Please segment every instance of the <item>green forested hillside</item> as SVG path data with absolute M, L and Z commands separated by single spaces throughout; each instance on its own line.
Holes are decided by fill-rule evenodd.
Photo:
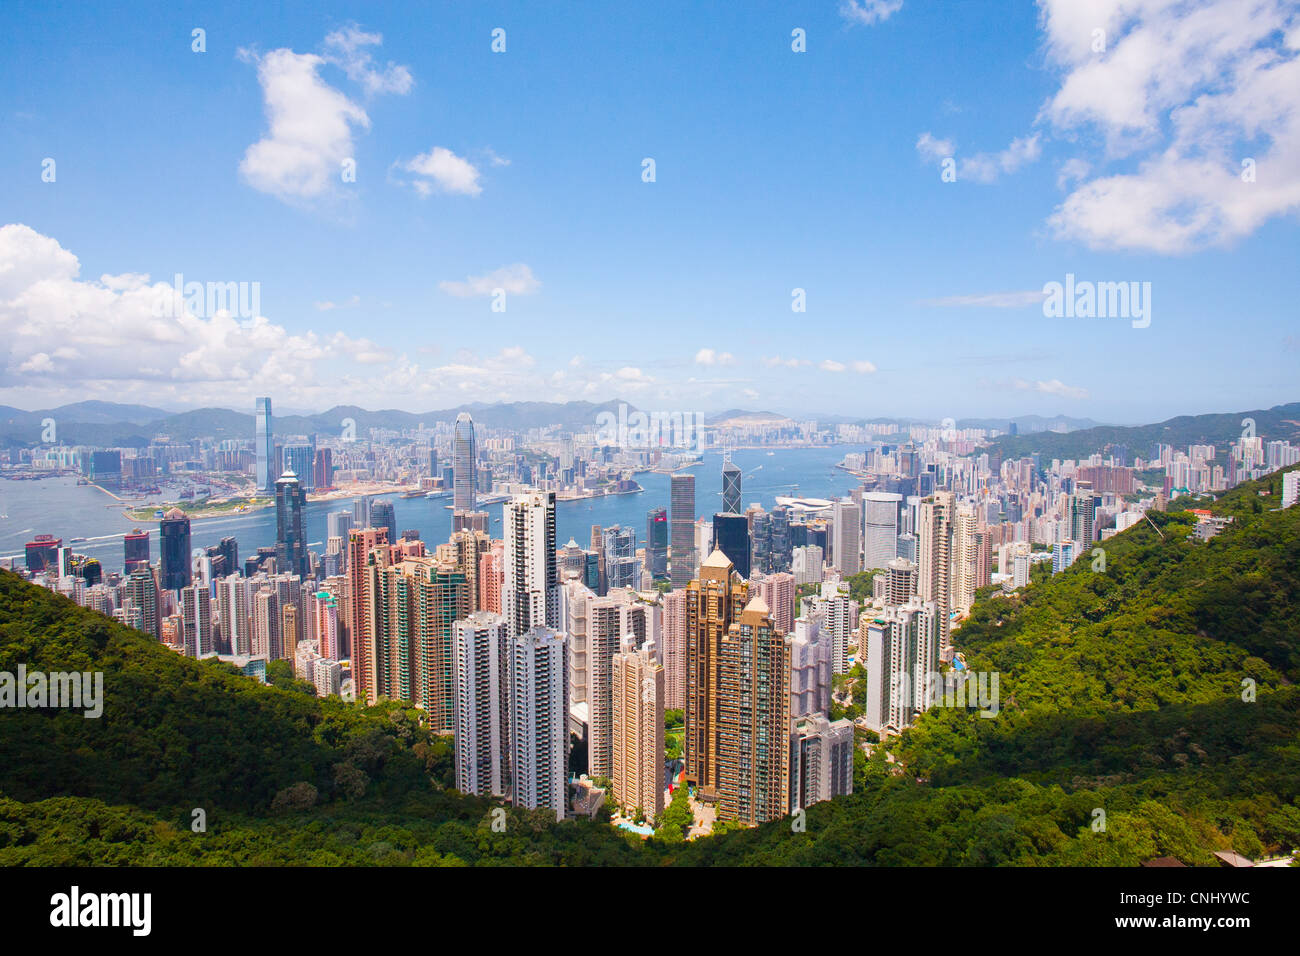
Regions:
M 0 572 L 0 670 L 103 668 L 108 699 L 102 719 L 86 720 L 78 713 L 0 710 L 0 863 L 351 864 L 763 864 L 1132 865 L 1160 854 L 1208 865 L 1216 848 L 1257 856 L 1300 846 L 1300 508 L 1279 511 L 1280 474 L 1200 505 L 1235 517 L 1235 524 L 1208 543 L 1189 541 L 1190 513 L 1158 514 L 1105 543 L 1106 571 L 1093 572 L 1090 560 L 1013 596 L 984 595 L 954 638 L 973 670 L 999 672 L 999 713 L 991 720 L 961 709 L 934 709 L 911 730 L 858 762 L 855 795 L 808 809 L 805 832 L 793 832 L 788 820 L 688 843 L 639 839 L 595 822 L 556 825 L 544 815 L 510 810 L 503 833 L 490 827 L 490 802 L 453 793 L 448 744 L 423 732 L 416 712 L 394 704 L 364 710 L 251 681 L 216 664 L 186 660 L 144 636 Z M 194 808 L 207 812 L 207 832 L 190 831 Z

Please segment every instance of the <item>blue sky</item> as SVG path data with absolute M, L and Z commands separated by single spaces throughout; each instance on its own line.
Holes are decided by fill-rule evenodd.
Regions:
M 0 403 L 32 408 L 85 398 L 242 407 L 267 393 L 281 406 L 322 409 L 337 402 L 422 411 L 472 401 L 624 398 L 646 408 L 951 417 L 1045 413 L 1130 422 L 1296 401 L 1300 162 L 1300 13 L 1290 0 L 1171 2 L 822 2 L 750 4 L 284 4 L 271 14 L 199 4 L 132 4 L 124 12 L 8 3 L 0 17 L 0 326 Z M 1071 272 L 1081 280 L 1151 282 L 1150 327 L 1121 318 L 1046 318 L 1034 295 Z M 261 318 L 194 314 L 159 319 L 146 304 L 179 271 L 187 280 L 259 283 Z M 1256 159 L 1256 182 L 1241 182 L 1241 158 Z M 355 159 L 356 183 L 341 181 L 340 158 Z M 807 312 L 791 312 L 792 289 L 805 289 Z M 192 29 L 205 30 L 206 53 L 192 52 Z M 505 312 L 491 311 L 495 287 L 506 287 Z M 793 29 L 806 31 L 806 53 L 791 50 Z M 505 53 L 490 49 L 496 27 L 505 29 Z M 645 157 L 655 159 L 655 182 L 641 181 Z M 55 182 L 41 181 L 44 159 L 55 159 Z M 951 155 L 958 179 L 940 178 Z

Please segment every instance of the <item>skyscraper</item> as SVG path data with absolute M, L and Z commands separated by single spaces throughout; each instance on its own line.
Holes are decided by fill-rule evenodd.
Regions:
M 190 525 L 190 519 L 178 508 L 171 508 L 160 521 L 160 557 L 161 589 L 171 591 L 178 591 L 190 585 L 192 579 Z
M 428 557 L 413 557 L 388 565 L 373 563 L 369 569 L 369 606 L 371 621 L 367 634 L 374 647 L 365 656 L 374 663 L 374 695 L 409 701 L 427 712 L 430 729 L 439 734 L 454 731 L 454 698 L 453 623 L 470 615 L 471 600 L 465 574 L 454 565 Z
M 889 562 L 886 573 L 886 581 L 885 604 L 898 606 L 906 604 L 917 595 L 918 581 L 918 572 L 915 563 L 905 558 L 900 557 Z
M 613 660 L 624 646 L 624 639 L 630 636 L 636 649 L 648 640 L 655 647 L 661 625 L 659 606 L 639 600 L 635 592 L 625 589 L 613 589 L 606 596 L 574 595 L 586 603 L 580 620 L 571 614 L 571 621 L 585 629 L 585 654 L 569 656 L 572 664 L 577 657 L 586 673 L 586 686 L 582 696 L 588 706 L 588 763 L 592 776 L 610 777 L 612 773 L 612 753 L 615 745 L 612 696 L 614 689 L 612 672 Z
M 269 397 L 256 398 L 255 407 L 255 440 L 256 480 L 258 489 L 268 493 L 273 492 L 278 469 L 276 459 L 272 423 L 272 405 Z
M 850 499 L 839 498 L 834 501 L 832 513 L 833 531 L 832 558 L 833 565 L 846 577 L 859 573 L 862 569 L 861 564 L 860 531 L 860 512 L 857 504 Z
M 555 492 L 530 492 L 517 495 L 503 507 L 504 568 L 503 609 L 510 637 L 517 637 L 535 627 L 560 627 L 555 528 Z
M 770 609 L 774 622 L 779 630 L 787 634 L 791 633 L 794 627 L 796 604 L 796 586 L 794 574 L 788 572 L 776 572 L 754 578 L 751 582 L 751 592 L 756 592 Z
M 951 557 L 952 571 L 952 609 L 961 614 L 969 613 L 975 601 L 975 592 L 980 583 L 977 578 L 979 533 L 977 515 L 974 505 L 963 502 L 956 506 Z
M 722 467 L 722 505 L 721 512 L 725 514 L 742 514 L 742 476 L 740 468 L 728 457 Z
M 1095 525 L 1098 501 L 1095 497 L 1090 483 L 1081 481 L 1076 484 L 1075 492 L 1069 499 L 1070 536 L 1079 546 L 1081 553 L 1086 552 L 1096 538 Z
M 252 652 L 252 628 L 253 622 L 252 587 L 248 578 L 233 573 L 217 581 L 218 616 L 223 643 L 227 653 L 249 656 Z
M 313 468 L 315 455 L 314 445 L 310 443 L 296 442 L 285 445 L 281 450 L 284 471 L 292 471 L 297 477 L 304 490 L 309 492 L 314 490 Z
M 942 660 L 949 660 L 949 622 L 952 605 L 951 589 L 952 583 L 951 554 L 955 513 L 955 498 L 951 492 L 940 491 L 921 501 L 918 517 L 918 595 L 921 601 L 934 603 L 936 615 L 937 644 Z
M 372 502 L 370 496 L 366 495 L 353 500 L 353 510 L 351 527 L 361 529 L 372 528 L 371 509 Z
M 713 549 L 721 551 L 733 564 L 737 573 L 746 578 L 750 578 L 751 566 L 751 551 L 748 521 L 745 516 L 738 514 L 719 513 L 713 516 Z
M 718 646 L 716 677 L 716 773 L 719 817 L 754 825 L 785 816 L 789 811 L 790 644 L 777 629 L 763 600 L 755 595 L 732 624 Z
M 870 570 L 882 569 L 897 556 L 898 520 L 902 499 L 902 494 L 884 492 L 865 492 L 863 497 L 865 535 L 863 569 Z
M 732 625 L 739 617 L 748 597 L 748 584 L 733 574 L 734 566 L 721 551 L 715 550 L 701 565 L 698 579 L 690 581 L 686 589 L 686 663 L 685 766 L 686 781 L 700 788 L 704 799 L 716 799 L 718 791 L 718 673 L 720 648 Z
M 459 413 L 454 426 L 453 449 L 453 511 L 472 512 L 477 510 L 476 484 L 477 480 L 477 467 L 476 444 L 473 420 L 468 412 Z
M 353 516 L 351 512 L 344 510 L 331 512 L 327 516 L 327 538 L 339 537 L 345 539 L 353 526 Z
M 341 647 L 340 654 L 351 658 L 353 676 L 358 700 L 373 704 L 377 696 L 374 692 L 374 677 L 371 650 L 374 644 L 370 637 L 371 617 L 369 610 L 370 596 L 370 554 L 378 549 L 386 549 L 388 542 L 386 529 L 354 528 L 348 534 L 347 612 L 344 616 L 346 627 L 346 646 Z
M 672 588 L 685 588 L 690 582 L 695 572 L 695 549 L 694 545 L 695 523 L 695 479 L 693 474 L 676 474 L 671 476 L 670 504 L 671 510 L 671 536 L 670 575 Z
M 685 710 L 687 695 L 686 590 L 667 591 L 662 597 L 663 621 L 661 632 L 661 653 L 665 674 L 665 708 Z
M 452 639 L 455 674 L 454 754 L 457 789 L 466 794 L 507 796 L 510 792 L 509 755 L 509 656 L 504 618 L 491 612 L 477 611 L 452 625 Z
M 536 626 L 510 639 L 509 705 L 510 711 L 510 740 L 513 799 L 516 805 L 532 809 L 546 808 L 554 811 L 557 821 L 563 820 L 567 807 L 569 690 L 567 649 L 564 636 L 551 627 Z
M 612 658 L 612 750 L 610 775 L 614 800 L 629 810 L 641 809 L 652 820 L 663 811 L 665 735 L 664 706 L 665 689 L 663 668 L 658 664 L 653 640 L 639 648 L 634 635 L 624 635 L 620 651 Z
M 615 525 L 603 530 L 603 548 L 607 590 L 630 587 L 640 588 L 640 564 L 636 555 L 636 538 L 635 529 Z
M 831 722 L 822 713 L 805 717 L 797 721 L 791 734 L 790 777 L 790 803 L 793 810 L 852 793 L 854 734 L 853 723 L 846 719 Z
M 668 573 L 668 514 L 665 508 L 655 508 L 648 512 L 645 551 L 647 568 L 652 578 L 658 580 L 666 577 Z
M 184 653 L 188 656 L 197 658 L 209 654 L 215 649 L 213 643 L 213 623 L 209 589 L 201 585 L 191 585 L 180 591 L 182 612 Z
M 318 491 L 333 487 L 333 473 L 332 452 L 331 448 L 323 448 L 316 451 L 313 463 L 313 488 Z
M 147 565 L 141 566 L 137 565 L 130 573 L 125 584 L 125 602 L 139 611 L 139 629 L 150 635 L 156 640 L 160 639 L 160 628 L 158 592 L 157 584 L 152 570 Z
M 930 707 L 930 674 L 937 674 L 939 662 L 938 613 L 935 604 L 914 598 L 901 607 L 889 606 L 867 623 L 866 652 L 867 688 L 866 720 L 869 728 L 878 732 L 884 730 L 900 731 L 911 724 L 916 715 Z
M 305 579 L 309 573 L 309 562 L 303 520 L 303 511 L 305 504 L 305 493 L 295 473 L 287 469 L 275 483 L 276 516 L 277 526 L 276 563 L 278 572 L 296 574 Z
M 370 526 L 376 528 L 383 528 L 387 531 L 389 543 L 394 543 L 399 540 L 393 502 L 389 501 L 377 500 L 372 503 L 370 509 Z
M 124 573 L 129 575 L 136 567 L 141 566 L 147 567 L 150 562 L 150 552 L 149 537 L 147 532 L 137 528 L 124 536 Z

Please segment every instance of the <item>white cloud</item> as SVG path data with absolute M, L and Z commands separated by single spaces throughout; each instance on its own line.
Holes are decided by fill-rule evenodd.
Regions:
M 960 158 L 958 162 L 958 179 L 972 180 L 979 183 L 986 184 L 995 182 L 1001 175 L 1013 173 L 1026 164 L 1036 161 L 1042 152 L 1038 134 L 1014 139 L 1005 150 L 993 154 L 983 153 L 967 158 Z
M 924 159 L 934 161 L 952 157 L 956 147 L 951 140 L 935 138 L 930 132 L 926 131 L 919 136 L 915 147 Z
M 1091 134 L 1101 143 L 1102 159 L 1131 158 L 1126 170 L 1080 183 L 1048 219 L 1056 235 L 1100 249 L 1128 249 L 1177 254 L 1228 243 L 1251 233 L 1269 219 L 1300 210 L 1300 36 L 1294 3 L 1283 0 L 1208 0 L 1195 4 L 1165 0 L 1112 0 L 1083 4 L 1065 0 L 1040 0 L 1048 62 L 1062 72 L 1061 86 L 1041 110 L 1039 120 L 1079 143 Z M 1092 30 L 1106 30 L 1106 51 L 1092 52 Z M 1255 160 L 1256 181 L 1242 181 L 1242 159 Z
M 366 46 L 379 44 L 382 37 L 350 28 L 327 36 L 325 56 L 279 48 L 263 55 L 241 48 L 239 57 L 256 65 L 269 129 L 264 137 L 247 148 L 239 167 L 240 174 L 251 187 L 289 202 L 310 202 L 335 193 L 344 160 L 355 159 L 356 152 L 353 137 L 355 129 L 368 129 L 371 123 L 364 108 L 322 78 L 319 70 L 327 64 L 338 65 L 369 94 L 384 92 L 406 93 L 411 85 L 409 70 L 391 64 L 383 71 L 372 70 Z
M 97 397 L 124 400 L 129 397 L 183 402 L 228 401 L 232 391 L 294 389 L 296 393 L 327 392 L 333 376 L 321 374 L 326 362 L 376 364 L 391 361 L 392 354 L 372 341 L 343 334 L 294 333 L 260 315 L 237 319 L 224 310 L 203 317 L 179 307 L 174 311 L 159 307 L 183 302 L 168 283 L 151 283 L 147 275 L 127 273 L 82 280 L 78 258 L 55 240 L 18 223 L 0 227 L 0 338 L 9 349 L 4 370 L 6 385 L 29 394 L 61 392 L 71 383 Z
M 384 69 L 378 71 L 372 67 L 372 56 L 366 47 L 382 45 L 382 34 L 364 33 L 354 24 L 327 35 L 324 44 L 327 60 L 342 67 L 352 81 L 361 85 L 368 94 L 387 93 L 407 94 L 413 85 L 413 78 L 408 68 L 390 61 Z
M 1012 383 L 1015 389 L 1036 392 L 1061 397 L 1077 399 L 1086 399 L 1089 395 L 1088 390 L 1081 387 L 1069 386 L 1057 379 L 1035 381 L 1017 380 Z
M 784 367 L 793 368 L 811 365 L 809 360 L 792 357 L 771 356 L 763 359 L 763 363 L 769 367 Z
M 870 374 L 876 372 L 876 367 L 872 362 L 865 360 L 854 360 L 848 363 L 828 358 L 822 361 L 818 366 L 821 370 L 834 373 L 839 373 L 851 370 L 860 374 Z
M 1041 290 L 1032 290 L 962 295 L 922 300 L 919 305 L 946 307 L 950 306 L 967 307 L 1014 308 L 1042 304 L 1046 294 Z
M 499 288 L 510 294 L 529 294 L 537 291 L 541 284 L 533 275 L 530 267 L 523 262 L 499 268 L 488 274 L 477 276 L 469 276 L 463 281 L 444 280 L 439 283 L 439 288 L 447 294 L 458 297 L 491 296 L 494 290 Z
M 398 164 L 398 168 L 415 175 L 412 185 L 421 196 L 427 197 L 436 191 L 446 193 L 477 196 L 483 191 L 478 181 L 481 172 L 471 163 L 445 147 L 434 147 L 428 152 L 417 156 L 407 162 Z
M 729 365 L 734 364 L 735 360 L 733 355 L 728 352 L 717 352 L 713 349 L 709 348 L 701 348 L 696 354 L 694 360 L 696 364 L 706 365 L 710 366 L 715 365 Z
M 313 304 L 318 311 L 330 311 L 338 309 L 354 307 L 360 303 L 360 299 L 359 295 L 353 295 L 346 300 L 341 302 L 336 302 L 327 300 L 323 301 L 318 301 Z
M 851 23 L 870 26 L 887 19 L 903 6 L 903 0 L 843 0 L 839 8 L 840 16 Z
M 997 153 L 982 153 L 967 157 L 955 157 L 956 146 L 952 140 L 937 138 L 927 131 L 919 135 L 916 145 L 917 151 L 924 160 L 931 162 L 952 158 L 957 159 L 957 179 L 987 184 L 994 182 L 1003 174 L 1013 173 L 1026 164 L 1035 161 L 1042 152 L 1038 134 L 1014 139 L 1007 148 Z
M 495 167 L 502 167 L 511 165 L 511 160 L 507 158 L 498 155 L 490 148 L 485 148 L 484 152 L 487 156 L 491 165 Z
M 1091 166 L 1086 160 L 1076 157 L 1064 162 L 1059 169 L 1057 181 L 1058 188 L 1065 189 L 1070 184 L 1081 180 L 1087 177 L 1091 170 Z

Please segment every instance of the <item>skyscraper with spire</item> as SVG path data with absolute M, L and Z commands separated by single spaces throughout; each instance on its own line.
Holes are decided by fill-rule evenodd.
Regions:
M 722 551 L 715 550 L 701 565 L 698 579 L 688 582 L 686 589 L 685 629 L 686 633 L 685 770 L 686 780 L 700 789 L 707 800 L 717 794 L 717 672 L 719 648 L 732 623 L 737 620 L 748 599 L 748 584 L 734 574 L 734 566 Z
M 476 511 L 477 502 L 476 494 L 477 466 L 476 445 L 473 420 L 468 412 L 463 412 L 458 415 L 454 426 L 453 445 L 453 511 L 467 513 Z
M 728 456 L 722 467 L 722 506 L 721 513 L 726 514 L 742 514 L 742 477 L 741 470 Z
M 297 476 L 293 471 L 287 469 L 275 483 L 276 516 L 277 526 L 276 563 L 278 572 L 296 574 L 305 579 L 310 572 L 303 520 L 303 511 L 305 503 L 305 493 Z
M 272 411 L 271 400 L 268 396 L 255 399 L 255 436 L 256 480 L 258 489 L 268 493 L 273 492 L 277 472 L 272 424 Z

